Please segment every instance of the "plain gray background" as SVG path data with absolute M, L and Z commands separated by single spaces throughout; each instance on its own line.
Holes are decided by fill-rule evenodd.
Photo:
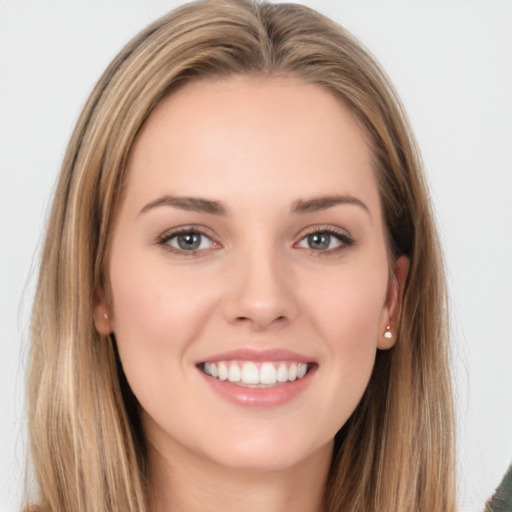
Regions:
M 383 64 L 403 99 L 422 149 L 446 256 L 450 292 L 457 392 L 459 475 L 461 511 L 480 511 L 512 459 L 512 242 L 512 2 L 508 0 L 311 0 L 303 2 L 334 18 L 358 36 Z M 27 348 L 27 326 L 34 284 L 36 256 L 56 174 L 69 136 L 80 109 L 98 76 L 124 43 L 148 23 L 181 2 L 157 0 L 61 1 L 0 0 L 0 320 L 2 327 L 0 356 L 0 511 L 17 511 L 23 475 L 25 438 L 23 412 L 24 360 Z

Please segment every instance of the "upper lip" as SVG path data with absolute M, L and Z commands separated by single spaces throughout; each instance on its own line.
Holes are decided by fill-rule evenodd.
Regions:
M 241 348 L 239 349 L 231 350 L 213 355 L 199 361 L 198 364 L 205 363 L 212 363 L 222 361 L 231 361 L 235 360 L 242 361 L 267 362 L 290 361 L 301 363 L 310 363 L 315 362 L 313 358 L 285 349 L 270 349 L 258 350 L 247 348 Z

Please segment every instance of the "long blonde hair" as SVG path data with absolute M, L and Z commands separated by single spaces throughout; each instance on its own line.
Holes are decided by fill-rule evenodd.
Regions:
M 404 294 L 397 344 L 390 351 L 378 352 L 370 383 L 357 409 L 336 436 L 332 465 L 325 493 L 325 511 L 380 512 L 414 512 L 453 511 L 455 507 L 453 418 L 443 269 L 433 217 L 416 147 L 401 105 L 388 79 L 367 51 L 347 31 L 309 8 L 292 4 L 257 3 L 246 0 L 205 0 L 188 4 L 155 22 L 130 42 L 112 62 L 95 87 L 80 116 L 66 152 L 48 224 L 31 324 L 32 345 L 28 380 L 29 422 L 32 461 L 39 491 L 38 508 L 41 512 L 143 511 L 147 509 L 144 438 L 139 424 L 137 403 L 127 385 L 113 340 L 100 336 L 94 328 L 92 307 L 99 288 L 110 294 L 105 269 L 112 222 L 122 195 L 127 155 L 141 125 L 162 98 L 188 81 L 237 75 L 292 76 L 325 87 L 351 108 L 366 130 L 373 154 L 392 260 L 402 253 L 410 257 L 410 270 Z

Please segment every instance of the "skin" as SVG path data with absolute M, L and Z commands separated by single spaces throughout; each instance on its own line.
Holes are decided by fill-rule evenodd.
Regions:
M 380 202 L 364 132 L 351 112 L 326 89 L 294 80 L 239 77 L 224 80 L 191 83 L 165 99 L 155 109 L 139 132 L 130 154 L 126 186 L 113 231 L 108 271 L 112 295 L 111 306 L 99 300 L 95 308 L 95 323 L 101 333 L 115 333 L 125 374 L 141 405 L 143 427 L 147 438 L 150 476 L 150 507 L 151 511 L 180 510 L 319 511 L 330 462 L 334 435 L 353 412 L 370 379 L 377 349 L 388 349 L 394 341 L 383 337 L 387 325 L 396 326 L 401 292 L 407 271 L 407 260 L 400 257 L 391 276 Z M 282 405 L 271 407 L 246 407 L 230 402 L 211 389 L 196 363 L 237 348 L 293 350 L 317 365 L 304 390 Z M 221 202 L 224 214 L 186 209 L 181 205 L 156 204 L 163 196 L 199 198 Z M 184 227 L 202 232 L 199 249 L 186 252 L 172 230 Z M 346 201 L 324 204 L 322 209 L 295 207 L 310 200 L 337 195 Z M 309 234 L 320 231 L 329 244 L 317 246 Z

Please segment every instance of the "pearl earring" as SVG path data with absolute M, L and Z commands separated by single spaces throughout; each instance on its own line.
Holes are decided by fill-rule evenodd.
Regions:
M 390 330 L 390 326 L 388 325 L 384 334 L 384 338 L 388 339 L 392 339 L 393 336 Z

